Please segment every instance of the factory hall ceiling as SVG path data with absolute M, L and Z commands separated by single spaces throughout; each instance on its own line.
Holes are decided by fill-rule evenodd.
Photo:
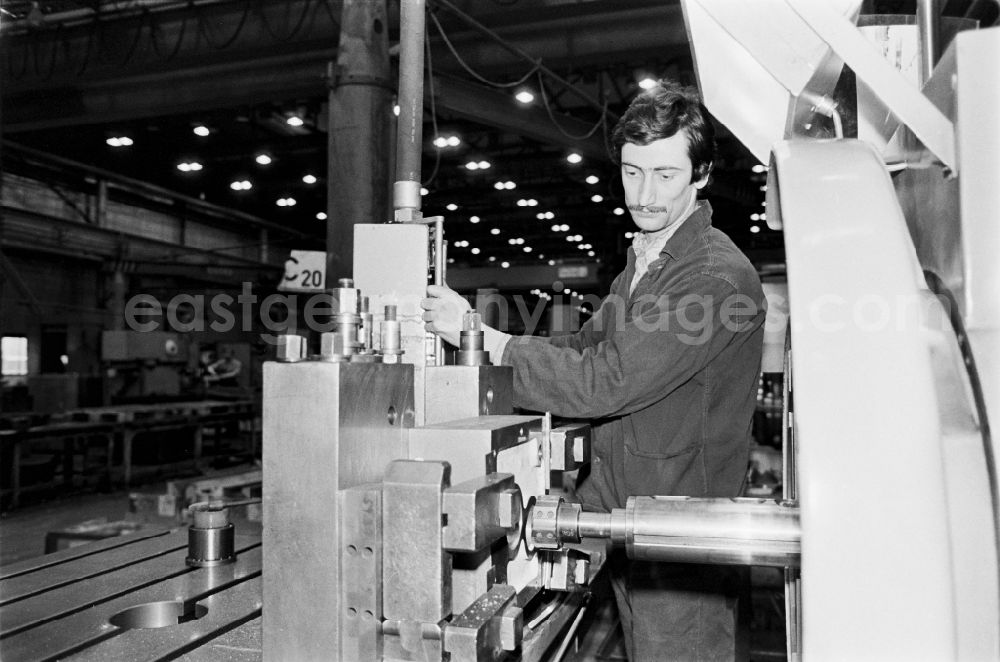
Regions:
M 61 0 L 13 1 L 1 7 L 3 140 L 139 179 L 302 231 L 322 245 L 326 233 L 328 97 L 336 69 L 344 3 L 340 0 L 135 0 L 117 2 Z M 696 85 L 680 3 L 660 0 L 428 0 L 423 152 L 424 214 L 444 216 L 455 266 L 526 265 L 599 261 L 608 272 L 621 266 L 631 227 L 616 169 L 607 156 L 607 135 L 645 78 L 665 77 Z M 721 125 L 717 133 L 719 157 L 708 194 L 717 224 L 761 266 L 781 262 L 781 236 L 761 222 L 765 173 L 753 172 L 757 162 Z M 393 71 L 388 85 L 395 89 L 399 34 L 399 5 L 393 0 L 387 4 L 387 33 Z M 7 147 L 4 169 L 18 169 L 17 148 Z

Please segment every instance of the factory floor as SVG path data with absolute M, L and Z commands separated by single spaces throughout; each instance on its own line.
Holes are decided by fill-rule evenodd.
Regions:
M 81 494 L 28 505 L 0 514 L 0 567 L 44 554 L 47 534 L 94 520 L 113 522 L 142 519 L 129 511 L 129 493 L 137 491 L 148 494 L 161 494 L 165 492 L 165 482 L 140 485 L 129 491 Z M 767 662 L 785 659 L 783 625 L 777 576 L 764 569 L 754 569 L 754 623 L 751 632 L 751 662 Z M 626 658 L 613 600 L 606 594 L 590 606 L 591 618 L 587 618 L 578 631 L 582 634 L 576 645 L 566 651 L 561 662 L 624 662 Z M 170 521 L 153 519 L 144 526 L 164 526 Z M 260 526 L 251 521 L 245 525 Z

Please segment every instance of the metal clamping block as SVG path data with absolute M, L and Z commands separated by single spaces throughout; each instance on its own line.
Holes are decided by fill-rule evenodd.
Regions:
M 451 662 L 482 662 L 502 659 L 506 652 L 514 651 L 522 641 L 523 623 L 522 610 L 516 605 L 516 591 L 511 585 L 500 584 L 495 586 L 486 594 L 477 600 L 446 626 L 444 633 L 444 648 L 451 656 Z
M 502 536 L 506 536 L 510 547 L 515 549 L 520 539 L 522 502 L 520 490 L 515 484 L 513 474 L 492 473 L 485 476 L 471 479 L 446 489 L 444 493 L 444 510 L 448 520 L 443 533 L 443 544 L 446 550 L 457 552 L 474 552 L 488 545 Z

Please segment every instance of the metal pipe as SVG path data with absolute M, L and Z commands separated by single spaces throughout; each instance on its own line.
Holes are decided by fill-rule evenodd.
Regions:
M 920 62 L 920 76 L 921 84 L 925 83 L 930 77 L 939 58 L 941 40 L 940 36 L 941 10 L 939 0 L 917 0 L 916 20 L 918 31 Z
M 798 507 L 786 502 L 752 499 L 699 499 L 683 497 L 630 497 L 626 507 L 626 551 L 630 558 L 643 560 L 750 565 L 799 566 L 801 532 Z
M 400 8 L 400 46 L 398 100 L 400 111 L 398 119 L 395 179 L 393 190 L 393 202 L 394 210 L 408 209 L 419 210 L 420 206 L 419 188 L 421 175 L 423 87 L 425 23 L 425 0 L 402 0 Z
M 446 244 L 444 240 L 443 221 L 443 217 L 437 215 L 434 219 L 434 284 L 441 286 L 445 285 L 445 273 L 447 261 L 446 256 Z M 434 349 L 435 365 L 440 366 L 444 365 L 444 347 L 442 338 L 435 334 L 433 339 Z
M 626 518 L 624 509 L 616 509 L 609 513 L 580 512 L 578 519 L 578 529 L 580 537 L 610 538 L 617 545 L 624 545 L 626 538 Z

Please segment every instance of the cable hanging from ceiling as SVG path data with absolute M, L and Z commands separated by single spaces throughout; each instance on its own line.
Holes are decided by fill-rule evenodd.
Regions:
M 87 30 L 85 43 L 76 48 L 65 24 L 61 23 L 19 35 L 21 42 L 20 57 L 13 57 L 9 46 L 5 66 L 9 80 L 21 81 L 32 75 L 41 81 L 49 81 L 57 72 L 71 71 L 77 76 L 83 76 L 95 61 L 99 64 L 125 67 L 132 63 L 141 46 L 148 40 L 150 51 L 162 62 L 173 61 L 181 51 L 186 41 L 190 42 L 188 22 L 192 18 L 196 24 L 193 48 L 203 39 L 208 48 L 217 51 L 231 47 L 245 31 L 252 15 L 274 42 L 288 43 L 315 24 L 321 5 L 333 26 L 339 26 L 340 20 L 332 6 L 334 0 L 305 0 L 301 13 L 285 34 L 281 34 L 259 0 L 244 0 L 243 11 L 231 35 L 220 41 L 213 33 L 211 17 L 206 16 L 201 2 L 191 1 L 176 6 L 182 8 L 176 39 L 168 53 L 162 46 L 164 20 L 154 17 L 154 13 L 164 14 L 166 10 L 154 12 L 147 7 L 121 20 L 113 20 L 99 7 L 84 25 Z M 134 31 L 123 57 L 117 57 L 109 46 L 121 43 L 123 39 L 109 39 L 108 35 L 120 36 L 122 25 L 131 20 L 135 21 Z M 286 2 L 285 26 L 291 21 L 291 6 Z M 50 46 L 50 55 L 46 64 L 41 50 Z M 128 5 L 116 9 L 133 9 Z M 9 45 L 11 36 L 4 39 Z
M 447 0 L 434 0 L 434 4 L 444 7 L 473 27 L 491 38 L 512 53 L 532 64 L 531 70 L 517 81 L 509 83 L 501 83 L 489 80 L 477 72 L 462 58 L 445 32 L 434 11 L 429 11 L 431 17 L 446 46 L 462 67 L 478 81 L 495 88 L 511 88 L 522 84 L 533 75 L 537 75 L 544 106 L 550 120 L 560 133 L 571 140 L 585 140 L 594 135 L 599 128 L 604 128 L 603 135 L 606 146 L 609 141 L 608 131 L 609 121 L 618 119 L 609 111 L 607 96 L 600 102 L 592 98 L 574 85 L 551 70 L 543 64 L 541 59 L 534 59 L 519 48 L 509 43 L 497 34 L 484 26 Z M 582 135 L 573 135 L 559 125 L 547 96 L 545 88 L 545 77 L 575 94 L 599 111 L 600 115 L 593 127 Z
M 244 5 L 243 13 L 235 29 L 228 39 L 224 39 L 222 43 L 213 43 L 210 33 L 211 29 L 207 26 L 211 24 L 204 19 L 202 6 L 197 7 L 197 23 L 199 35 L 204 38 L 206 45 L 215 50 L 222 50 L 232 45 L 242 32 L 250 13 L 252 0 L 245 0 Z M 151 30 L 151 41 L 152 39 L 152 28 Z
M 538 76 L 538 81 L 541 97 L 549 118 L 558 131 L 571 140 L 585 140 L 593 136 L 598 129 L 607 126 L 607 108 L 608 102 L 605 98 L 599 118 L 592 128 L 582 135 L 575 135 L 568 132 L 561 127 L 554 113 L 546 91 L 545 82 L 540 72 Z
M 429 12 L 429 13 L 442 39 L 452 54 L 458 62 L 472 77 L 481 82 L 492 87 L 501 88 L 511 88 L 522 84 L 538 71 L 541 65 L 540 61 L 536 61 L 531 69 L 522 77 L 516 81 L 507 83 L 494 81 L 489 80 L 473 70 L 459 54 L 445 32 L 434 11 Z

